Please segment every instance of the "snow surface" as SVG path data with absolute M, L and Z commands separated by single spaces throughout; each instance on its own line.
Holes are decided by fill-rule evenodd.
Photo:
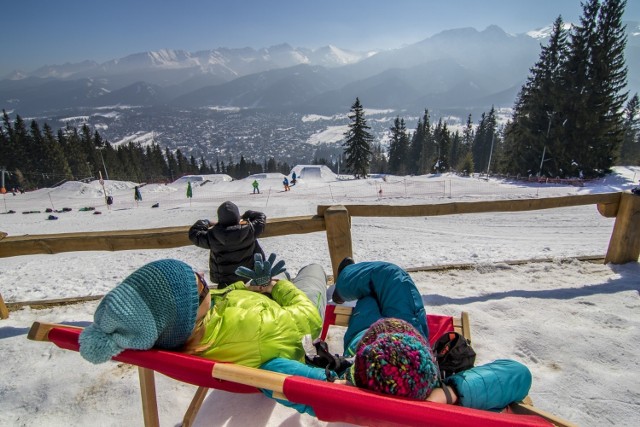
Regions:
M 472 262 L 474 268 L 411 273 L 423 296 L 428 312 L 455 315 L 464 310 L 470 312 L 472 337 L 479 364 L 498 358 L 513 358 L 529 366 L 534 379 L 530 394 L 535 406 L 583 426 L 636 426 L 640 409 L 640 317 L 640 264 L 602 265 L 568 259 L 577 256 L 606 254 L 614 219 L 600 217 L 594 205 L 526 212 L 458 215 L 409 218 L 353 218 L 352 231 L 355 260 L 389 260 L 406 268 Z M 366 180 L 354 180 L 338 175 L 332 183 L 321 179 L 300 179 L 290 192 L 283 192 L 280 177 L 261 179 L 261 195 L 251 195 L 251 178 L 231 182 L 222 180 L 192 182 L 193 198 L 186 199 L 186 182 L 142 185 L 143 201 L 135 203 L 132 190 L 137 183 L 105 180 L 104 189 L 115 201 L 108 210 L 100 183 L 68 182 L 56 188 L 0 197 L 0 230 L 14 235 L 183 226 L 202 218 L 214 219 L 216 207 L 224 200 L 234 200 L 242 210 L 257 208 L 272 218 L 315 214 L 318 204 L 416 204 L 461 201 L 529 198 L 629 190 L 640 180 L 640 168 L 617 168 L 615 174 L 580 187 L 487 180 L 444 175 L 412 177 L 374 176 Z M 98 301 L 44 309 L 24 308 L 10 312 L 10 318 L 0 321 L 0 426 L 118 426 L 143 424 L 136 368 L 118 363 L 91 365 L 74 352 L 62 350 L 51 344 L 28 341 L 25 335 L 34 320 L 85 325 L 91 320 Z M 7 303 L 105 294 L 137 267 L 155 259 L 174 257 L 207 272 L 208 251 L 191 246 L 165 250 L 137 250 L 114 252 L 82 252 L 0 258 L 0 292 Z M 199 426 L 322 426 L 327 424 L 286 408 L 261 395 L 240 395 L 214 390 L 209 392 L 195 423 Z M 318 262 L 330 273 L 330 261 L 324 232 L 260 239 L 265 251 L 278 253 L 293 274 L 309 262 Z M 196 388 L 156 375 L 161 426 L 178 426 Z M 510 266 L 505 260 L 549 258 L 553 261 Z M 332 330 L 331 350 L 340 351 L 340 329 Z

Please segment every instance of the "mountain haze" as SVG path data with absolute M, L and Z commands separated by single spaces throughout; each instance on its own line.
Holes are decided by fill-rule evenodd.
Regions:
M 217 49 L 192 52 L 181 50 L 163 50 L 137 53 L 100 64 L 91 61 L 69 64 L 44 66 L 31 73 L 20 73 L 0 81 L 0 101 L 3 108 L 24 115 L 35 115 L 57 110 L 114 105 L 130 105 L 152 107 L 198 108 L 216 106 L 326 112 L 346 111 L 357 95 L 370 108 L 388 108 L 419 111 L 425 108 L 488 108 L 492 105 L 509 107 L 513 105 L 517 93 L 539 55 L 548 33 L 543 29 L 525 34 L 512 35 L 493 25 L 481 31 L 471 28 L 461 28 L 444 31 L 424 40 L 398 49 L 376 52 L 352 52 L 329 46 L 313 50 L 283 44 L 261 49 Z M 629 90 L 633 93 L 640 89 L 640 34 L 638 22 L 628 22 L 627 64 L 629 68 Z

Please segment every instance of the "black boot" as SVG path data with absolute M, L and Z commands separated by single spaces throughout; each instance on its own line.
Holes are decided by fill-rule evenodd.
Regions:
M 350 265 L 355 264 L 355 261 L 350 257 L 345 257 L 340 263 L 338 267 L 337 272 L 338 276 L 339 276 L 341 272 L 346 266 Z
M 345 257 L 340 263 L 337 270 L 337 276 L 335 279 L 336 284 L 337 284 L 337 280 L 341 272 L 346 266 L 354 264 L 356 262 L 350 257 Z M 334 290 L 332 297 L 333 302 L 337 304 L 342 304 L 346 301 L 338 294 L 336 287 Z

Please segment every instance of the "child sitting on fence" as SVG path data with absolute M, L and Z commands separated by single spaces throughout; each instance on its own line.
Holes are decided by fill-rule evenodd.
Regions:
M 188 234 L 190 241 L 198 247 L 210 250 L 209 261 L 209 270 L 210 280 L 217 284 L 218 290 L 236 282 L 244 279 L 235 273 L 236 269 L 241 266 L 253 268 L 255 254 L 260 254 L 264 259 L 265 255 L 257 239 L 263 232 L 266 226 L 266 215 L 258 211 L 248 210 L 240 217 L 238 206 L 227 200 L 218 207 L 217 212 L 218 222 L 212 222 L 206 219 L 199 220 L 192 225 Z

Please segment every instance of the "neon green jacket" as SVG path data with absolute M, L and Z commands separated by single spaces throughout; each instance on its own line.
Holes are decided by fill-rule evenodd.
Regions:
M 314 339 L 320 335 L 322 323 L 318 310 L 312 301 L 290 281 L 281 279 L 274 286 L 270 298 L 263 294 L 247 290 L 242 282 L 237 282 L 222 290 L 212 290 L 212 307 L 204 319 L 205 325 L 205 332 L 200 344 L 207 347 L 197 355 L 218 361 L 229 362 L 257 368 L 265 362 L 278 357 L 304 362 L 305 353 L 302 344 L 302 338 L 309 333 Z

